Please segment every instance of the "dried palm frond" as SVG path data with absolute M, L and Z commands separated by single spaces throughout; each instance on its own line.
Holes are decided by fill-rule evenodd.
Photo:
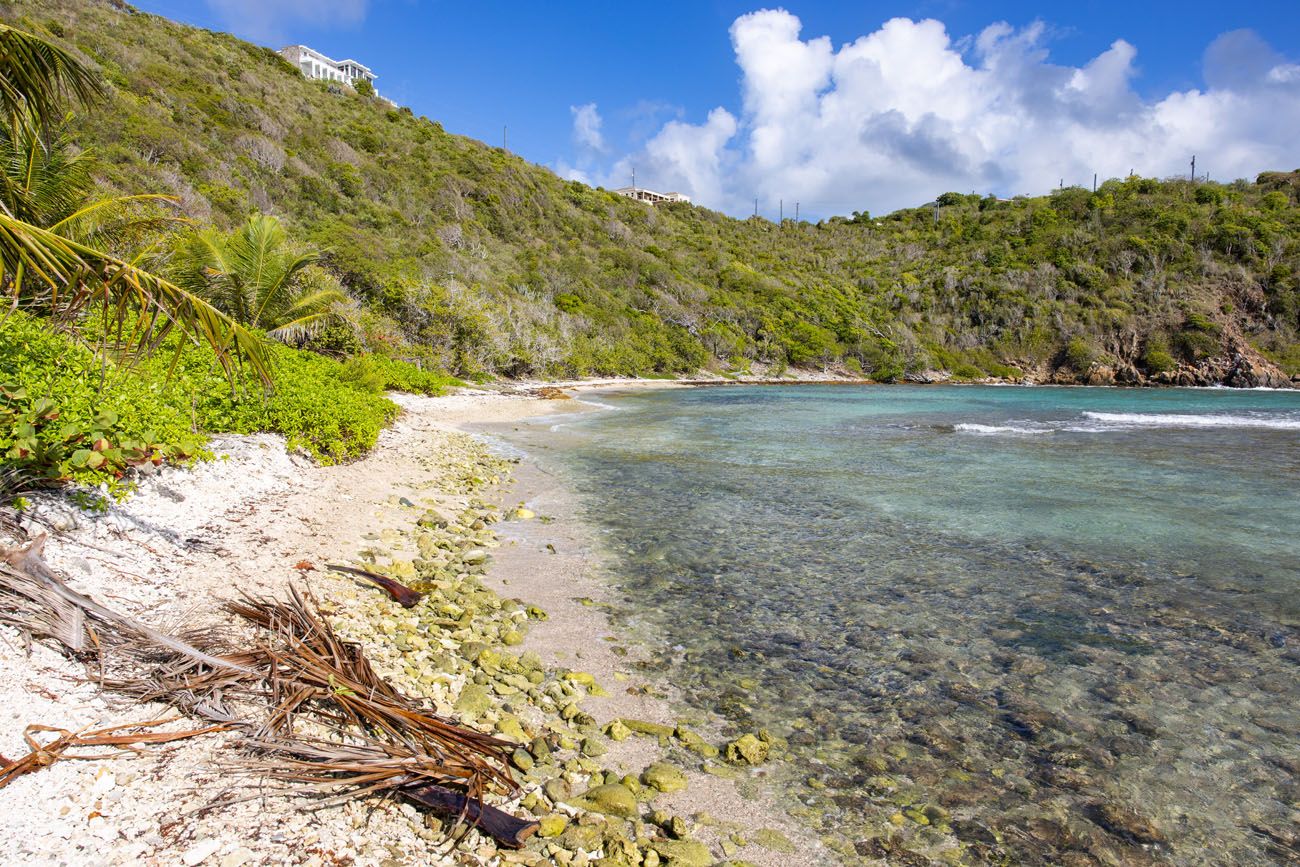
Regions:
M 68 588 L 41 558 L 42 537 L 27 546 L 0 553 L 0 620 L 56 641 L 94 666 L 99 683 L 145 700 L 159 700 L 218 724 L 212 730 L 241 729 L 246 735 L 239 743 L 259 758 L 244 768 L 292 784 L 299 793 L 328 796 L 328 803 L 379 793 L 396 794 L 462 822 L 462 833 L 475 826 L 507 846 L 519 846 L 538 827 L 483 804 L 485 795 L 517 790 L 506 761 L 515 744 L 461 726 L 422 707 L 376 673 L 359 645 L 341 639 L 320 615 L 313 597 L 290 584 L 287 600 L 246 598 L 226 604 L 226 610 L 257 629 L 255 639 L 235 651 L 228 629 L 212 628 L 179 636 L 165 634 L 107 608 Z
M 248 674 L 254 673 L 236 664 L 209 654 L 189 644 L 112 610 L 71 589 L 44 562 L 42 555 L 47 535 L 41 534 L 27 544 L 5 552 L 0 560 L 0 589 L 34 611 L 32 625 L 42 627 L 33 631 L 58 641 L 74 653 L 81 653 L 100 640 L 91 624 L 100 623 L 100 633 L 119 642 L 142 642 L 220 669 L 234 668 Z M 44 617 L 38 614 L 44 608 Z
M 216 725 L 181 731 L 148 731 L 173 722 L 178 718 L 169 718 L 76 732 L 38 724 L 29 725 L 24 731 L 24 739 L 29 748 L 29 754 L 11 763 L 0 757 L 0 789 L 21 775 L 46 767 L 60 760 L 94 760 L 110 758 L 123 751 L 136 751 L 139 744 L 160 744 L 226 730 L 226 726 Z M 88 754 L 68 754 L 69 750 L 109 747 L 113 752 Z M 52 742 L 41 743 L 34 735 L 43 732 L 58 735 Z

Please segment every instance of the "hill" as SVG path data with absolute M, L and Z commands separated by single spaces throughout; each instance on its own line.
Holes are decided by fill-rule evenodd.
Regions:
M 185 217 L 228 227 L 255 211 L 278 214 L 301 240 L 328 252 L 327 264 L 366 308 L 360 342 L 431 360 L 463 375 L 663 374 L 708 369 L 778 373 L 788 367 L 836 367 L 880 379 L 990 376 L 1060 381 L 1282 384 L 1300 372 L 1300 173 L 1271 173 L 1229 184 L 1132 178 L 1012 200 L 948 193 L 933 205 L 873 218 L 863 214 L 816 224 L 736 219 L 685 203 L 651 207 L 558 176 L 505 151 L 446 131 L 436 122 L 337 85 L 307 80 L 269 49 L 136 11 L 117 0 L 44 0 L 0 3 L 0 20 L 52 35 L 100 68 L 110 86 L 108 99 L 76 120 L 75 139 L 98 155 L 98 181 L 106 192 L 159 192 L 175 196 Z

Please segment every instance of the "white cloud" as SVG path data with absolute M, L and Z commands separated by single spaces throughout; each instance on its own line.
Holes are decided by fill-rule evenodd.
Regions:
M 1223 34 L 1207 49 L 1204 60 L 1205 87 L 1145 100 L 1134 90 L 1138 48 L 1121 39 L 1081 67 L 1052 64 L 1045 46 L 1047 31 L 1041 23 L 1020 29 L 994 23 L 971 39 L 954 40 L 940 21 L 897 18 L 836 50 L 827 37 L 802 40 L 800 19 L 782 10 L 764 10 L 740 17 L 731 25 L 731 40 L 741 72 L 741 116 L 716 107 L 703 125 L 670 120 L 635 153 L 616 159 L 604 173 L 587 168 L 586 175 L 621 186 L 633 164 L 643 185 L 679 189 L 701 203 L 737 214 L 747 213 L 755 196 L 771 211 L 778 200 L 801 201 L 804 214 L 824 215 L 866 209 L 879 213 L 925 202 L 944 190 L 1040 194 L 1060 182 L 1089 184 L 1095 171 L 1102 179 L 1129 173 L 1162 176 L 1184 171 L 1192 154 L 1219 179 L 1252 175 L 1266 168 L 1292 168 L 1300 159 L 1300 66 L 1279 55 L 1249 30 Z
M 579 106 L 570 106 L 570 110 L 573 117 L 573 131 L 574 139 L 581 148 L 591 151 L 600 152 L 604 151 L 606 147 L 602 131 L 602 119 L 598 111 L 596 103 L 592 102 Z
M 324 26 L 352 26 L 364 21 L 369 0 L 330 0 L 326 3 L 319 0 L 207 0 L 208 4 L 235 33 L 246 38 L 277 43 L 293 38 L 292 29 L 299 25 L 319 27 Z

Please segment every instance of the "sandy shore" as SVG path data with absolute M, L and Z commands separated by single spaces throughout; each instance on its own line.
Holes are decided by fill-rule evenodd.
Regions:
M 164 629 L 211 617 L 219 602 L 240 593 L 279 594 L 290 580 L 307 581 L 315 592 L 349 616 L 375 608 L 375 590 L 329 573 L 298 571 L 294 566 L 377 556 L 400 560 L 419 509 L 461 510 L 472 500 L 448 480 L 478 447 L 462 430 L 591 408 L 578 401 L 535 399 L 528 383 L 494 391 L 469 391 L 440 398 L 398 397 L 406 411 L 363 461 L 326 468 L 285 452 L 282 441 L 272 436 L 222 438 L 212 444 L 221 457 L 188 470 L 166 470 L 143 481 L 135 498 L 94 517 L 50 499 L 38 506 L 28 530 L 52 532 L 46 557 L 78 590 Z M 230 738 L 216 734 L 130 757 L 58 763 L 0 789 L 0 832 L 8 838 L 7 861 L 26 864 L 305 864 L 504 863 L 499 852 L 476 835 L 456 853 L 437 848 L 443 831 L 407 806 L 385 801 L 310 811 L 274 788 L 250 792 L 228 774 Z M 650 682 L 634 667 L 640 652 L 613 633 L 601 606 L 612 598 L 598 576 L 604 562 L 595 536 L 575 518 L 575 503 L 561 481 L 525 459 L 510 483 L 485 493 L 506 508 L 521 503 L 547 519 L 495 524 L 500 541 L 482 583 L 499 594 L 542 607 L 550 618 L 533 625 L 519 651 L 534 651 L 547 667 L 588 671 L 609 695 L 586 698 L 581 707 L 601 725 L 621 717 L 673 724 L 680 714 L 668 684 Z M 7 628 L 0 630 L 0 756 L 24 755 L 23 729 L 33 723 L 72 730 L 173 716 L 166 707 L 127 703 L 85 681 L 83 667 Z M 730 856 L 758 864 L 818 864 L 833 860 L 818 844 L 800 840 L 799 831 L 762 792 L 762 767 L 729 772 L 738 782 L 688 768 L 689 787 L 655 799 L 654 808 L 688 818 L 693 838 L 708 845 L 716 861 Z M 665 752 L 651 737 L 610 742 L 600 764 L 634 775 Z M 779 845 L 760 846 L 742 829 L 774 829 L 797 843 L 794 853 Z M 357 635 L 382 666 L 390 660 L 379 636 Z M 516 863 L 552 863 L 547 848 L 506 856 Z M 674 387 L 670 381 L 582 383 L 582 387 Z M 696 730 L 712 738 L 707 717 L 691 714 Z

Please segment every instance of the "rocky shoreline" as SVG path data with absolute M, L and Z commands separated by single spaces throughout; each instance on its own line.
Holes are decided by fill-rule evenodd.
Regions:
M 287 455 L 274 437 L 229 438 L 214 444 L 223 458 L 188 470 L 167 470 L 145 481 L 135 499 L 102 515 L 85 515 L 51 497 L 28 515 L 28 530 L 54 530 L 47 559 L 82 591 L 163 626 L 209 617 L 219 601 L 243 591 L 282 594 L 290 581 L 311 587 L 338 633 L 361 646 L 379 674 L 438 713 L 517 743 L 511 761 L 519 792 L 489 802 L 541 826 L 522 851 L 506 851 L 475 831 L 449 849 L 447 825 L 408 806 L 385 802 L 316 809 L 272 783 L 224 773 L 224 735 L 215 735 L 135 756 L 57 764 L 0 788 L 0 829 L 14 841 L 15 863 L 197 864 L 508 864 L 613 865 L 814 864 L 832 858 L 761 794 L 765 764 L 778 759 L 782 744 L 764 731 L 720 739 L 705 715 L 673 716 L 670 685 L 656 682 L 637 665 L 641 651 L 608 628 L 597 580 L 582 566 L 596 557 L 589 538 L 562 512 L 559 486 L 527 466 L 493 453 L 480 439 L 448 428 L 459 422 L 554 412 L 561 405 L 514 395 L 462 395 L 440 399 L 400 398 L 407 412 L 366 460 L 344 467 L 321 469 Z M 32 722 L 72 729 L 162 717 L 168 708 L 130 703 L 83 680 L 74 663 L 37 644 L 28 656 L 19 635 L 5 629 L 0 644 L 0 698 L 7 708 L 0 753 L 13 758 L 26 752 L 20 733 Z M 426 594 L 417 607 L 406 610 L 370 586 L 320 570 L 330 562 L 351 562 L 402 581 Z M 511 490 L 512 475 L 547 483 L 551 490 Z M 532 493 L 548 510 L 538 518 Z

